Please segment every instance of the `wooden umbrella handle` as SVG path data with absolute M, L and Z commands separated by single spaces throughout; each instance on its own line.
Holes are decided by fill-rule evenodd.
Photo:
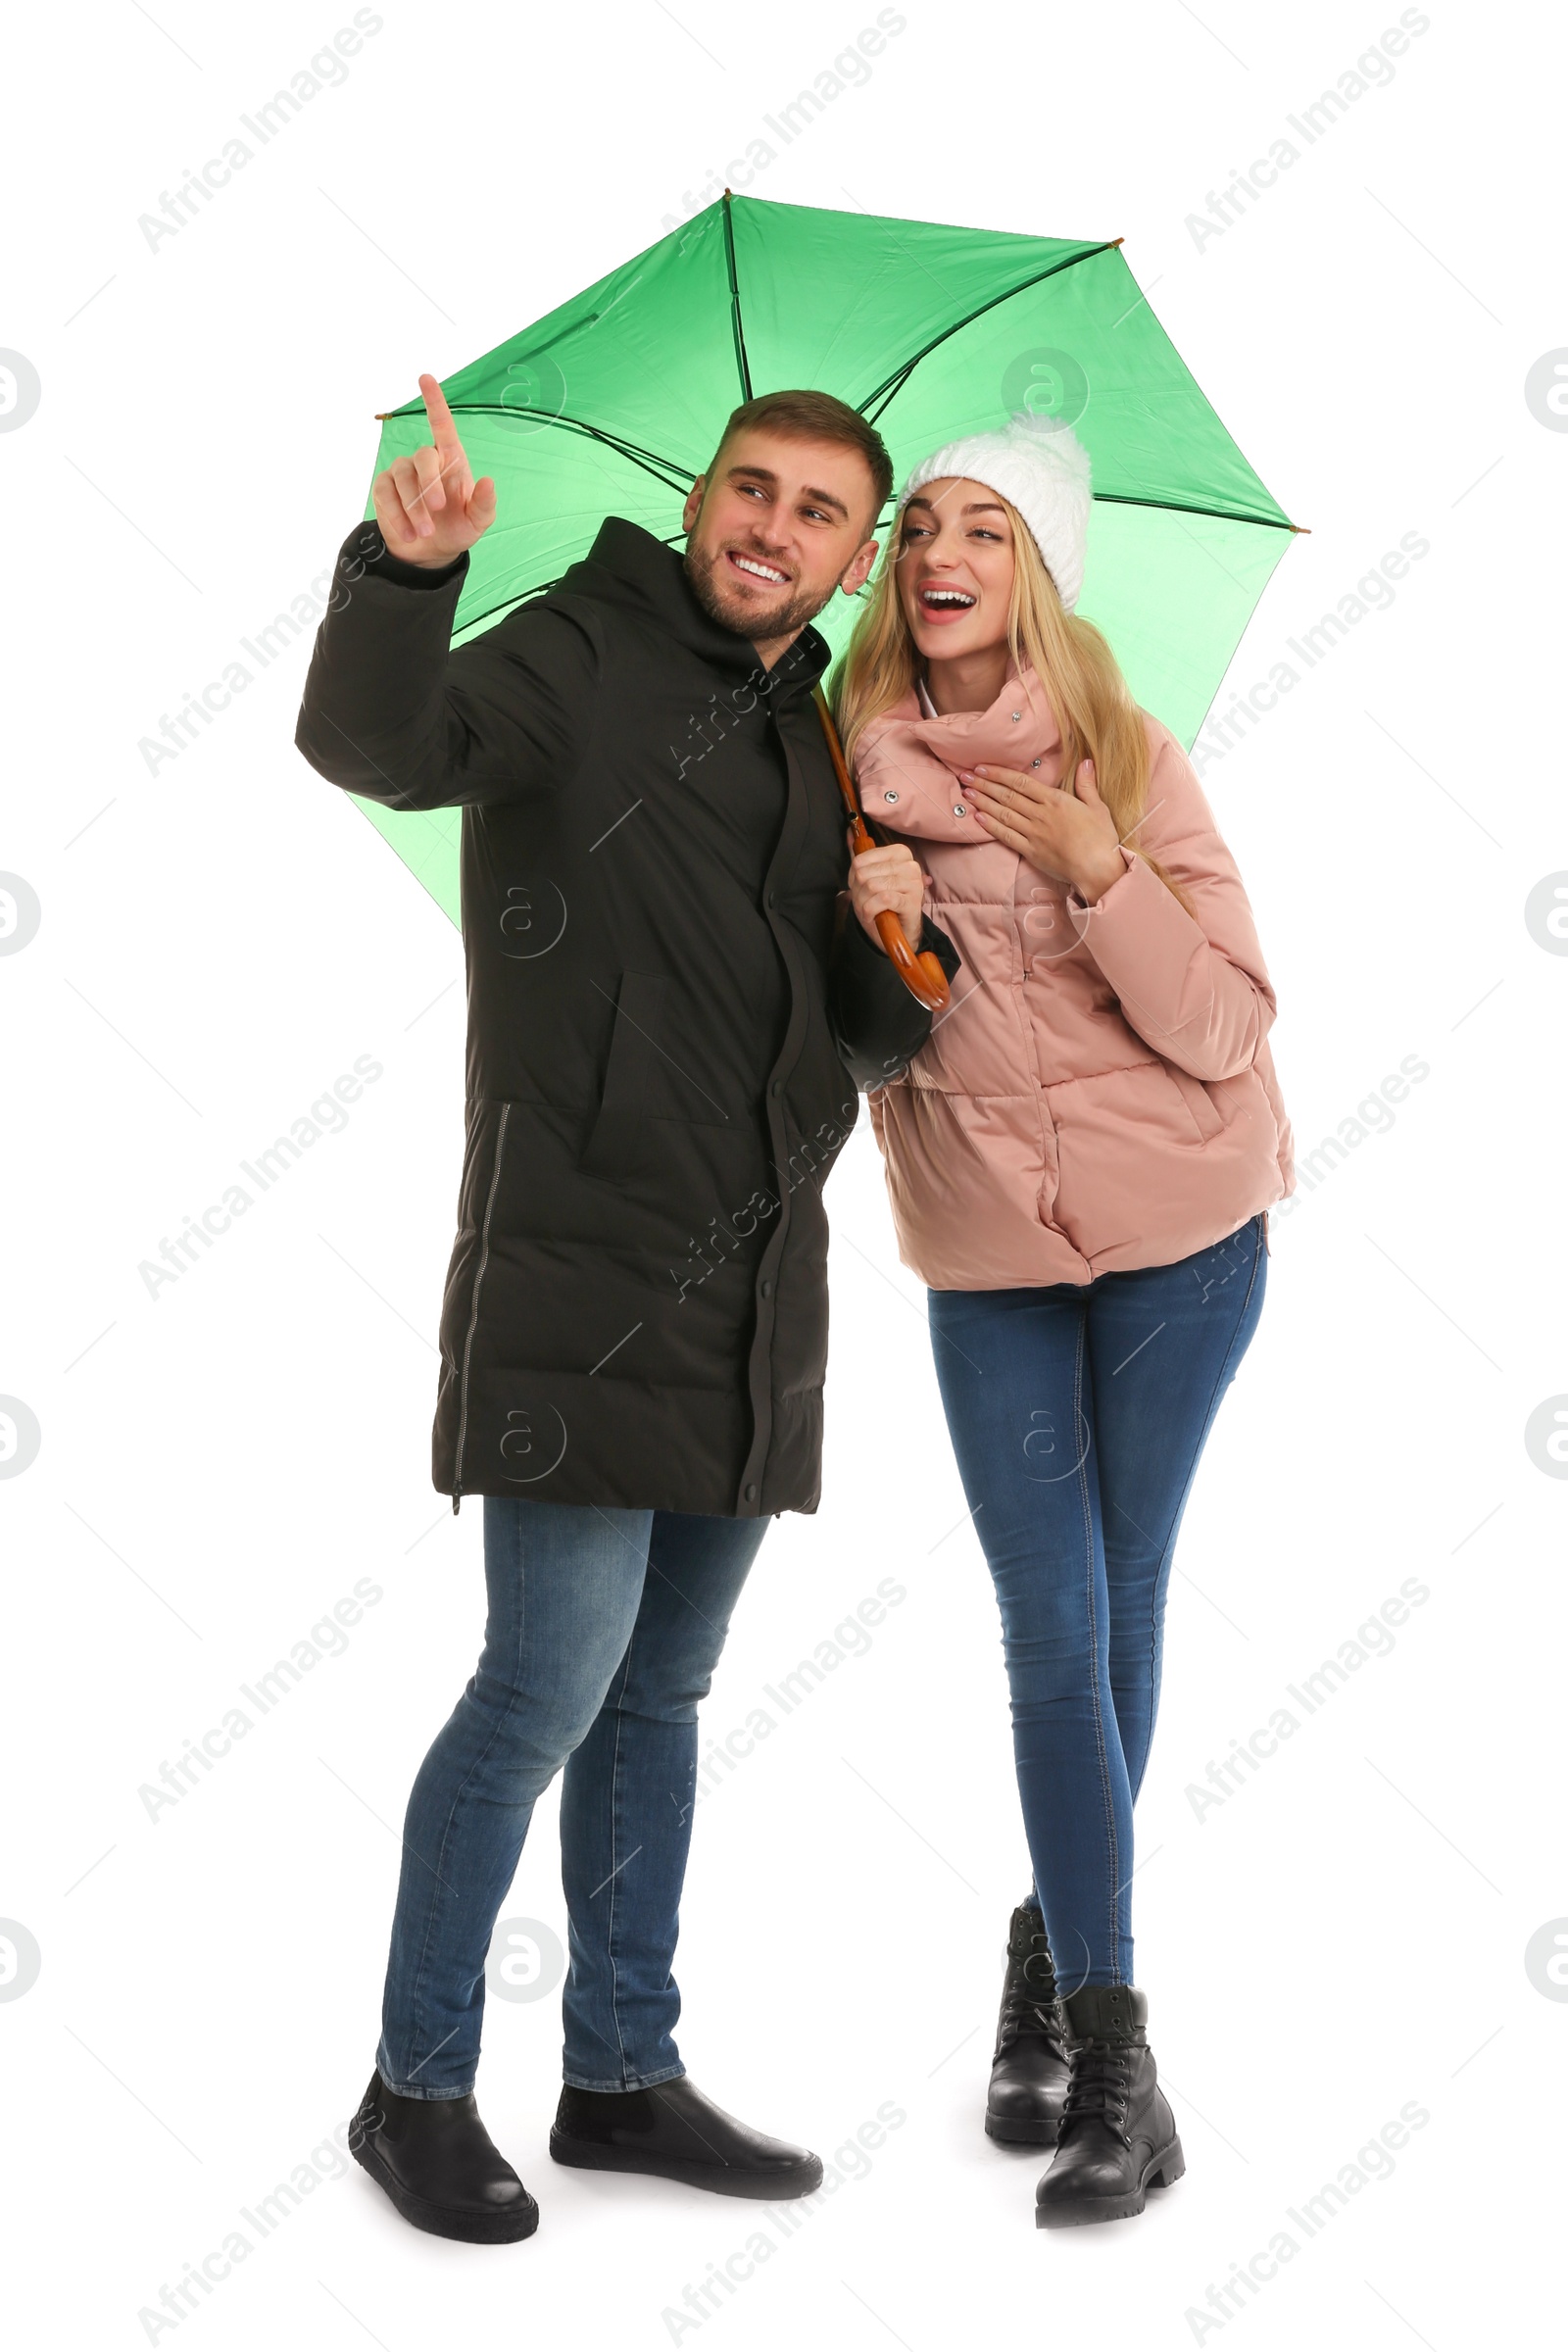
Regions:
M 898 915 L 887 909 L 875 918 L 878 936 L 896 971 L 911 995 L 932 1013 L 948 1008 L 950 993 L 947 977 L 937 956 L 927 950 L 917 953 L 909 948 Z M 813 689 L 813 698 L 851 827 L 854 851 L 858 856 L 876 847 L 863 819 L 833 718 L 819 685 Z

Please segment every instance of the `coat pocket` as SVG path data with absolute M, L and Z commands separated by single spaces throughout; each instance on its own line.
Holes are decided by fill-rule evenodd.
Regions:
M 1168 1062 L 1165 1066 L 1169 1077 L 1181 1096 L 1203 1144 L 1224 1131 L 1226 1122 L 1216 1106 L 1206 1086 L 1191 1074 Z
M 622 972 L 599 1106 L 580 1160 L 585 1169 L 607 1171 L 626 1165 L 628 1153 L 653 1121 L 675 1122 L 684 1126 L 729 1126 L 732 1121 L 705 1073 L 693 1066 L 697 1057 L 676 1025 L 680 992 L 671 976 Z

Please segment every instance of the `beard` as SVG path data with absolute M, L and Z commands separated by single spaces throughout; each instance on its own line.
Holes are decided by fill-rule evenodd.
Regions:
M 720 570 L 727 549 L 721 548 L 711 555 L 689 543 L 683 560 L 687 576 L 698 602 L 709 618 L 730 633 L 759 643 L 795 635 L 820 612 L 831 595 L 791 594 L 789 583 L 781 592 L 778 603 L 768 608 L 748 604 L 737 594 L 728 593 Z M 742 545 L 735 552 L 754 556 L 757 561 L 772 563 L 772 559 Z

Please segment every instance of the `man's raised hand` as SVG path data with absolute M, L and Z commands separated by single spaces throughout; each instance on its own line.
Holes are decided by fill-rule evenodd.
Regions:
M 417 378 L 434 443 L 397 459 L 373 480 L 372 495 L 375 515 L 388 551 L 402 560 L 435 569 L 449 564 L 475 543 L 494 520 L 498 504 L 492 477 L 474 481 L 447 401 L 436 378 L 426 372 Z

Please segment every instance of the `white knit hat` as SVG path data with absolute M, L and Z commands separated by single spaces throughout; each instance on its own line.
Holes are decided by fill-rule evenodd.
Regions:
M 1091 508 L 1091 459 L 1067 423 L 1043 415 L 1019 411 L 999 430 L 974 435 L 940 448 L 913 469 L 899 499 L 899 513 L 914 493 L 939 477 L 970 478 L 998 491 L 1017 509 L 1028 525 L 1066 612 L 1074 611 L 1082 587 L 1088 523 Z

